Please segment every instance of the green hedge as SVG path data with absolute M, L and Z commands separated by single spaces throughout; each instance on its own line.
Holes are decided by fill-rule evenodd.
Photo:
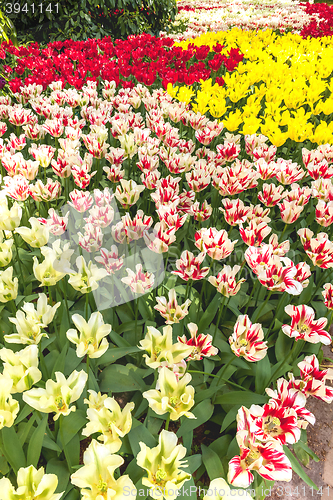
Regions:
M 115 38 L 125 38 L 130 34 L 136 34 L 144 32 L 157 35 L 161 29 L 167 29 L 169 22 L 174 20 L 177 9 L 175 0 L 57 0 L 22 0 L 18 2 L 14 0 L 8 0 L 4 6 L 5 12 L 15 25 L 19 41 L 24 42 L 33 40 L 47 42 L 55 40 L 98 38 L 109 35 Z

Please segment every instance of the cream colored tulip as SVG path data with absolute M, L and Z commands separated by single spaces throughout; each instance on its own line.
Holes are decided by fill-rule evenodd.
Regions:
M 5 270 L 0 272 L 0 302 L 5 303 L 11 300 L 15 300 L 17 296 L 18 292 L 18 278 L 16 277 L 13 278 L 13 267 L 10 267 Z
M 112 454 L 116 452 L 121 448 L 122 443 L 121 438 L 128 434 L 132 426 L 132 418 L 131 413 L 134 408 L 134 403 L 127 403 L 122 411 L 117 401 L 114 398 L 108 397 L 103 402 L 103 406 L 99 409 L 89 407 L 87 411 L 87 417 L 89 421 L 86 426 L 82 431 L 82 435 L 89 436 L 97 432 L 102 434 L 97 439 L 105 444 Z
M 32 345 L 14 353 L 11 349 L 3 348 L 0 351 L 0 357 L 3 362 L 3 375 L 13 381 L 13 385 L 11 389 L 11 393 L 21 393 L 29 389 L 42 378 L 42 374 L 38 367 L 38 348 L 36 345 Z
M 0 481 L 0 496 L 1 500 L 60 500 L 64 492 L 60 493 L 54 493 L 58 485 L 58 477 L 54 474 L 45 474 L 43 466 L 37 470 L 32 464 L 28 467 L 19 469 L 17 475 L 17 483 L 18 487 L 16 490 L 9 479 L 4 477 Z
M 4 427 L 11 427 L 14 422 L 19 410 L 19 403 L 11 396 L 11 392 L 13 384 L 13 380 L 4 376 L 3 374 L 0 374 L 0 430 Z M 1 488 L 0 491 L 1 494 Z
M 40 223 L 38 219 L 34 217 L 30 217 L 29 222 L 32 228 L 24 227 L 19 227 L 15 229 L 15 233 L 20 234 L 24 241 L 34 248 L 38 248 L 42 247 L 48 243 L 49 237 L 49 230 L 46 225 Z
M 78 373 L 75 369 L 67 380 L 61 372 L 55 372 L 56 382 L 50 379 L 46 380 L 45 388 L 35 388 L 23 393 L 23 400 L 33 408 L 43 413 L 55 413 L 53 419 L 56 420 L 62 415 L 66 416 L 71 412 L 76 410 L 76 406 L 68 406 L 80 398 L 88 378 L 88 376 L 86 372 L 82 370 Z
M 118 455 L 111 454 L 109 448 L 94 439 L 84 453 L 83 458 L 84 466 L 71 475 L 71 483 L 81 489 L 82 500 L 122 500 L 127 496 L 126 493 L 134 499 L 136 498 L 136 489 L 132 481 L 127 474 L 115 479 L 114 474 L 116 470 L 123 465 L 124 459 Z
M 172 432 L 162 430 L 159 436 L 159 445 L 153 448 L 148 448 L 145 443 L 140 442 L 141 451 L 137 454 L 137 464 L 148 472 L 148 476 L 142 477 L 142 484 L 148 487 L 150 496 L 155 499 L 165 498 L 168 500 L 176 500 L 179 489 L 183 486 L 185 482 L 191 479 L 191 475 L 180 469 L 187 466 L 186 462 L 182 460 L 186 454 L 186 448 L 182 445 L 177 445 L 178 437 Z
M 171 420 L 178 420 L 182 415 L 192 419 L 197 418 L 189 410 L 194 406 L 194 387 L 186 385 L 192 380 L 191 374 L 187 373 L 180 378 L 176 376 L 176 374 L 167 367 L 163 367 L 160 371 L 157 384 L 160 390 L 152 389 L 143 393 L 143 397 L 147 399 L 150 407 L 156 414 L 161 415 L 169 413 Z
M 76 351 L 77 356 L 80 357 L 87 355 L 91 358 L 98 358 L 104 354 L 108 348 L 109 344 L 108 341 L 105 337 L 109 334 L 112 328 L 110 324 L 104 324 L 103 317 L 101 313 L 99 311 L 92 313 L 87 323 L 84 318 L 78 314 L 72 315 L 72 320 L 78 330 L 79 330 L 80 334 L 74 329 L 69 329 L 66 334 L 68 339 L 77 346 Z
M 166 361 L 170 365 L 178 363 L 189 356 L 194 348 L 180 342 L 172 343 L 172 326 L 168 325 L 163 328 L 163 334 L 159 332 L 156 328 L 149 326 L 147 328 L 147 333 L 144 339 L 139 342 L 140 344 L 139 348 L 147 351 L 149 353 L 142 356 L 146 359 L 146 364 L 150 367 L 155 369 L 162 365 L 162 363 Z

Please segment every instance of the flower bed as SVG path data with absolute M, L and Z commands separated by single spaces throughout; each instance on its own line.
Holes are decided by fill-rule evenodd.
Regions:
M 278 36 L 270 30 L 257 32 L 234 29 L 227 32 L 203 34 L 195 39 L 179 42 L 179 46 L 185 48 L 195 46 L 209 47 L 216 44 L 237 47 L 244 55 L 244 59 L 232 73 L 223 75 L 223 87 L 208 81 L 200 86 L 182 87 L 169 85 L 168 90 L 171 95 L 190 103 L 193 110 L 203 113 L 209 113 L 210 117 L 221 119 L 229 132 L 248 134 L 259 133 L 265 134 L 276 147 L 285 145 L 287 152 L 293 151 L 293 158 L 299 162 L 301 155 L 301 147 L 305 144 L 309 149 L 314 144 L 333 143 L 332 117 L 333 109 L 332 90 L 333 58 L 331 57 L 333 46 L 333 37 L 303 39 L 300 35 L 290 34 Z
M 245 30 L 272 29 L 281 32 L 290 31 L 301 34 L 304 38 L 308 36 L 319 37 L 332 35 L 333 7 L 325 4 L 304 3 L 293 1 L 283 1 L 273 2 L 269 0 L 258 2 L 250 0 L 240 0 L 236 2 L 201 0 L 181 0 L 177 3 L 179 12 L 175 21 L 176 25 L 183 22 L 186 26 L 186 30 L 181 35 L 181 39 L 187 39 L 195 37 L 203 33 L 227 31 L 231 28 L 236 27 Z M 180 35 L 171 35 L 178 39 Z
M 331 120 L 331 38 L 304 40 L 300 35 L 232 30 L 227 33 L 211 33 L 176 45 L 171 38 L 131 37 L 126 41 L 55 42 L 43 50 L 36 44 L 18 48 L 3 43 L 0 50 L 9 84 L 0 97 L 0 262 L 1 342 L 0 459 L 1 467 L 0 492 L 11 498 L 16 494 L 49 500 L 104 499 L 130 496 L 163 498 L 262 498 L 276 479 L 290 481 L 294 469 L 310 487 L 317 488 L 299 465 L 317 456 L 307 447 L 306 428 L 315 424 L 315 417 L 305 407 L 309 396 L 331 403 L 333 389 L 325 384 L 333 375 L 326 367 L 320 344 L 331 344 L 329 331 L 333 316 L 333 231 L 333 146 Z

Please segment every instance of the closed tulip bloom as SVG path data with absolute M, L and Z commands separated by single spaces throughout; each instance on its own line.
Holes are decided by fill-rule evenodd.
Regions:
M 4 348 L 0 350 L 0 357 L 3 363 L 3 375 L 13 381 L 13 385 L 11 389 L 11 393 L 21 393 L 29 389 L 42 378 L 42 374 L 38 367 L 38 348 L 36 345 L 32 345 L 14 353 L 11 349 Z
M 85 354 L 91 358 L 97 358 L 103 355 L 107 350 L 109 345 L 108 341 L 105 337 L 110 333 L 112 327 L 108 324 L 104 324 L 103 317 L 101 313 L 97 311 L 91 314 L 88 322 L 86 322 L 84 318 L 78 314 L 72 315 L 72 320 L 79 332 L 74 329 L 69 329 L 66 334 L 68 339 L 77 346 L 76 353 L 78 357 L 83 357 Z
M 212 259 L 217 260 L 221 260 L 229 256 L 232 252 L 236 243 L 239 240 L 231 241 L 228 237 L 228 233 L 223 229 L 219 231 L 215 228 L 203 228 L 195 233 L 195 244 L 198 249 L 202 252 L 206 252 Z
M 95 440 L 94 439 L 84 453 L 83 458 L 84 465 L 73 474 L 71 476 L 71 482 L 81 490 L 82 500 L 101 500 L 103 499 L 122 500 L 126 491 L 131 492 L 136 498 L 136 489 L 132 481 L 128 475 L 122 475 L 116 479 L 114 475 L 117 469 L 123 465 L 124 460 L 121 456 L 112 454 L 108 447 Z
M 54 493 L 58 486 L 58 477 L 54 474 L 45 474 L 43 466 L 37 470 L 32 464 L 28 467 L 19 469 L 17 475 L 17 488 L 16 490 L 8 478 L 4 478 L 0 479 L 0 489 L 2 497 L 7 500 L 18 500 L 22 499 L 37 500 L 60 500 L 64 493 Z
M 61 372 L 55 372 L 56 382 L 50 379 L 46 380 L 45 388 L 35 388 L 23 393 L 23 400 L 31 407 L 43 413 L 55 413 L 53 419 L 56 420 L 62 415 L 66 416 L 71 412 L 76 410 L 76 406 L 70 406 L 70 404 L 78 400 L 82 393 L 88 378 L 88 376 L 86 372 L 82 370 L 78 373 L 75 369 L 68 378 L 67 380 Z

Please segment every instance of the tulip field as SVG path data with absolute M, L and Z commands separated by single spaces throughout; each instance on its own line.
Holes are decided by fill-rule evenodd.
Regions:
M 317 419 L 306 407 L 309 397 L 332 403 L 333 360 L 324 356 L 321 345 L 332 345 L 333 301 L 333 6 L 284 0 L 179 0 L 176 20 L 158 36 L 147 33 L 120 39 L 106 38 L 19 44 L 0 38 L 0 500 L 118 500 L 128 498 L 228 500 L 232 498 L 262 500 L 275 481 L 289 482 L 296 473 L 316 495 L 317 488 L 302 466 L 319 459 L 307 444 L 307 436 Z

